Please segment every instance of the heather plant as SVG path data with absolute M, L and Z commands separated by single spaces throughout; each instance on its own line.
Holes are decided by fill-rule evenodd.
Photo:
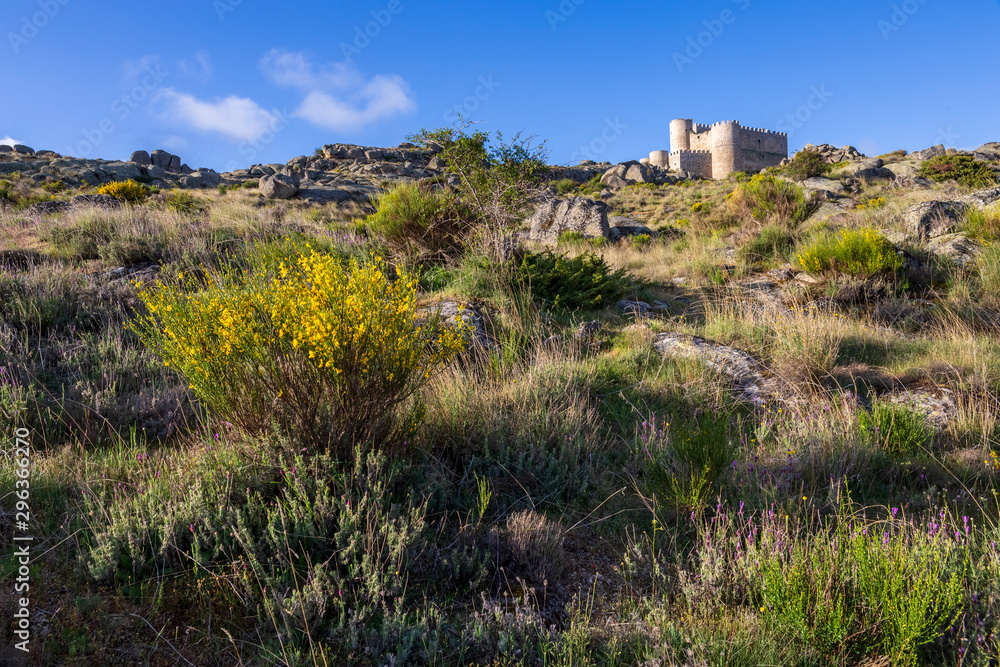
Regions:
M 150 194 L 150 188 L 133 180 L 127 180 L 125 181 L 113 181 L 98 188 L 96 193 L 100 194 L 109 195 L 122 202 L 130 204 L 140 204 L 146 200 Z
M 795 225 L 806 219 L 813 209 L 802 190 L 794 184 L 771 175 L 759 174 L 739 185 L 727 198 L 730 210 L 739 218 L 752 221 L 760 225 L 769 224 Z
M 903 267 L 903 261 L 892 244 L 879 232 L 871 228 L 858 230 L 843 229 L 837 234 L 823 234 L 812 243 L 801 250 L 797 256 L 798 263 L 806 271 L 817 274 L 829 272 L 837 272 L 860 277 L 869 277 L 881 274 L 891 274 Z
M 464 347 L 464 325 L 442 326 L 434 316 L 419 316 L 416 307 L 417 276 L 398 270 L 395 280 L 389 278 L 387 265 L 380 259 L 347 261 L 313 251 L 268 269 L 261 261 L 247 270 L 225 269 L 201 282 L 189 275 L 171 283 L 143 286 L 138 295 L 150 311 L 133 325 L 137 334 L 162 360 L 186 380 L 194 392 L 217 415 L 250 434 L 267 433 L 273 424 L 312 450 L 329 450 L 342 455 L 358 444 L 388 446 L 419 417 L 412 400 L 421 386 Z M 409 405 L 405 419 L 397 413 Z

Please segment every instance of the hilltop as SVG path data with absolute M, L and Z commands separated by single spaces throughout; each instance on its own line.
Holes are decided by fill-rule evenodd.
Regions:
M 39 542 L 31 574 L 32 636 L 40 664 L 535 664 L 750 665 L 993 664 L 997 656 L 1000 551 L 1000 142 L 966 152 L 942 147 L 869 157 L 850 146 L 809 145 L 777 167 L 715 180 L 638 161 L 548 166 L 545 152 L 524 142 L 442 129 L 390 148 L 332 144 L 287 161 L 222 173 L 189 167 L 165 150 L 138 151 L 127 161 L 80 159 L 21 146 L 0 150 L 0 431 L 31 433 L 31 527 Z M 2 543 L 19 529 L 6 504 L 0 510 Z M 16 488 L 17 468 L 4 458 L 0 489 Z M 4 552 L 0 570 L 9 586 L 17 563 Z M 0 614 L 13 619 L 17 600 L 0 595 Z

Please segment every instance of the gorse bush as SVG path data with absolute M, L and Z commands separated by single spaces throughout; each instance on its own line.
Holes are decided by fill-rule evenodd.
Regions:
M 97 190 L 98 194 L 109 195 L 120 201 L 131 204 L 139 204 L 145 201 L 150 195 L 150 188 L 133 180 L 115 181 L 102 186 Z
M 414 184 L 404 184 L 374 198 L 372 203 L 377 209 L 366 220 L 369 230 L 380 235 L 391 245 L 403 251 L 437 254 L 453 254 L 461 249 L 476 220 L 475 214 L 456 197 L 449 193 Z
M 560 310 L 590 310 L 606 308 L 635 286 L 634 282 L 625 271 L 611 269 L 602 257 L 589 253 L 573 257 L 547 251 L 542 253 L 526 253 L 511 273 L 511 280 L 523 286 L 529 286 L 535 300 L 549 307 Z
M 939 182 L 953 180 L 964 186 L 971 187 L 987 187 L 997 182 L 996 175 L 987 163 L 976 161 L 972 156 L 964 155 L 943 155 L 931 159 L 922 164 L 919 171 L 920 176 Z
M 794 184 L 770 175 L 758 174 L 736 188 L 727 198 L 731 210 L 741 219 L 754 221 L 760 224 L 796 224 L 803 221 L 811 214 L 813 207 L 808 203 L 802 190 Z
M 798 181 L 802 181 L 808 178 L 819 176 L 828 173 L 831 169 L 831 165 L 823 161 L 822 157 L 818 152 L 804 150 L 798 152 L 781 171 L 788 177 Z
M 391 281 L 386 264 L 377 258 L 365 263 L 312 252 L 275 266 L 253 261 L 249 270 L 228 269 L 201 284 L 189 277 L 176 283 L 142 287 L 139 295 L 150 311 L 133 326 L 144 342 L 170 367 L 183 376 L 197 396 L 220 418 L 230 421 L 246 433 L 261 434 L 275 426 L 306 447 L 343 455 L 356 445 L 390 446 L 403 429 L 411 427 L 419 415 L 411 399 L 434 372 L 463 349 L 465 332 L 459 326 L 440 326 L 436 317 L 419 318 L 415 304 L 417 277 L 404 271 Z M 397 413 L 409 406 L 405 419 Z
M 837 235 L 824 235 L 797 254 L 798 263 L 804 270 L 813 273 L 838 272 L 863 277 L 895 272 L 903 266 L 903 261 L 897 252 L 894 245 L 875 229 L 864 229 L 860 230 L 841 230 Z

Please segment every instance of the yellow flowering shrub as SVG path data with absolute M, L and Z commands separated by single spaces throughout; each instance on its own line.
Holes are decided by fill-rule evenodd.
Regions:
M 378 257 L 366 262 L 343 259 L 311 250 L 269 267 L 259 259 L 250 271 L 231 269 L 201 281 L 182 275 L 177 282 L 140 288 L 139 295 L 149 312 L 132 327 L 166 364 L 185 378 L 196 395 L 218 415 L 249 434 L 267 433 L 274 424 L 300 446 L 348 454 L 356 444 L 391 445 L 401 429 L 412 426 L 416 418 L 415 394 L 437 369 L 451 360 L 462 350 L 467 332 L 459 325 L 441 326 L 435 317 L 421 317 L 416 307 L 417 277 L 404 271 L 391 280 L 387 265 Z
M 868 228 L 859 230 L 842 230 L 837 234 L 822 237 L 801 251 L 797 256 L 798 263 L 805 271 L 816 274 L 827 272 L 838 272 L 863 277 L 895 272 L 903 267 L 903 261 L 893 244 L 876 230 Z
M 97 193 L 102 194 L 109 195 L 123 202 L 133 204 L 137 204 L 141 203 L 147 199 L 150 193 L 148 187 L 133 180 L 128 180 L 124 181 L 113 181 L 98 188 Z

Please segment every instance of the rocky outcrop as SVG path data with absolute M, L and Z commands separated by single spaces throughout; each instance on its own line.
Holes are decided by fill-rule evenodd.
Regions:
M 299 192 L 300 182 L 295 175 L 281 173 L 283 174 L 273 174 L 262 177 L 259 182 L 259 187 L 263 196 L 269 199 L 287 199 L 293 196 Z
M 838 148 L 828 144 L 815 145 L 811 144 L 806 144 L 801 150 L 818 153 L 824 163 L 833 164 L 842 162 L 860 160 L 866 158 L 854 147 L 849 145 Z
M 871 158 L 858 161 L 844 168 L 844 175 L 851 176 L 856 179 L 869 183 L 881 180 L 890 180 L 895 178 L 895 174 L 889 169 L 884 167 L 884 161 L 880 158 Z
M 717 372 L 728 380 L 739 399 L 748 402 L 759 402 L 767 400 L 774 394 L 773 383 L 767 378 L 765 369 L 753 356 L 744 351 L 695 336 L 679 333 L 664 333 L 656 336 L 654 347 L 658 352 L 666 356 L 692 359 L 700 362 Z
M 941 144 L 929 148 L 911 153 L 911 157 L 917 160 L 924 161 L 932 159 L 932 158 L 942 156 L 946 154 L 946 148 Z
M 927 249 L 932 255 L 948 261 L 963 269 L 971 268 L 980 256 L 982 249 L 982 245 L 962 234 L 946 234 L 932 239 L 927 244 Z
M 957 202 L 930 201 L 914 205 L 902 212 L 902 220 L 909 234 L 920 240 L 926 240 L 954 232 L 962 217 L 967 209 L 967 205 Z
M 608 206 L 602 202 L 583 197 L 572 197 L 567 199 L 548 199 L 539 204 L 534 213 L 526 222 L 530 229 L 529 239 L 547 244 L 554 245 L 560 235 L 566 232 L 578 232 L 586 238 L 608 237 L 610 230 L 608 219 Z

